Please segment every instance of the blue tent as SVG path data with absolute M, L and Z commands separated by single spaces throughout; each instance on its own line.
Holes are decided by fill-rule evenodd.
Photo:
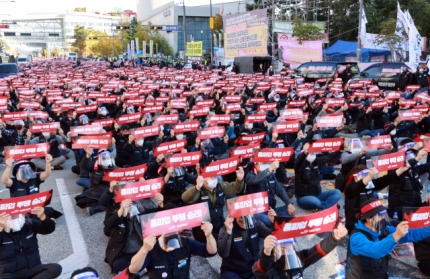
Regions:
M 345 61 L 345 57 L 356 56 L 357 46 L 357 42 L 350 42 L 339 40 L 337 42 L 323 52 L 325 61 Z M 370 57 L 375 56 L 387 56 L 392 53 L 388 50 L 368 48 L 361 48 L 362 58 L 362 62 L 370 62 Z M 387 59 L 387 57 L 384 58 Z

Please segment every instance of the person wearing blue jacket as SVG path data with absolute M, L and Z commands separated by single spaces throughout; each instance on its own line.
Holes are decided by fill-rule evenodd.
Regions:
M 398 243 L 416 242 L 420 241 L 430 236 L 430 227 L 415 229 L 409 229 L 408 222 L 404 221 L 399 223 L 396 227 L 390 225 L 386 209 L 378 199 L 372 199 L 365 202 L 361 205 L 360 218 L 351 234 L 349 244 L 345 271 L 346 273 L 346 279 L 384 279 L 388 278 L 388 273 L 390 254 Z

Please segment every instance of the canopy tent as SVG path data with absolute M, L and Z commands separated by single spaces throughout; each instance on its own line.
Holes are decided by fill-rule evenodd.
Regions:
M 350 42 L 339 40 L 337 42 L 323 52 L 325 61 L 345 61 L 345 57 L 356 57 L 357 46 L 357 42 Z M 375 56 L 387 56 L 391 54 L 389 50 L 373 48 L 362 48 L 361 50 L 362 62 L 371 62 L 370 57 Z

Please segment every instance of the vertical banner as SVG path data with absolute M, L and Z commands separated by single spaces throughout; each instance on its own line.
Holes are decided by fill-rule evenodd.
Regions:
M 131 40 L 130 44 L 131 42 L 131 57 L 133 58 L 135 54 L 135 41 L 133 40 Z
M 142 52 L 143 58 L 146 58 L 146 41 L 143 41 L 142 44 Z
M 268 22 L 267 9 L 261 9 L 259 10 L 254 10 L 249 12 L 231 15 L 227 15 L 223 17 L 225 52 L 225 58 L 231 58 L 247 56 L 264 56 L 268 55 L 268 49 L 267 45 L 268 35 Z M 315 61 L 322 61 L 321 60 L 313 60 Z
M 127 44 L 127 59 L 130 60 L 131 60 L 131 49 L 130 44 Z
M 135 48 L 137 54 L 139 51 L 139 38 L 135 38 Z
M 150 40 L 150 57 L 153 57 L 153 40 Z

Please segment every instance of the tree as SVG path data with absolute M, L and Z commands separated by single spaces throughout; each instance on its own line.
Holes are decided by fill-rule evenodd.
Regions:
M 71 45 L 76 48 L 79 53 L 80 56 L 82 56 L 85 50 L 86 46 L 86 41 L 88 33 L 88 31 L 85 27 L 81 26 L 76 26 L 74 29 L 74 36 L 75 42 Z
M 150 40 L 151 39 L 154 41 L 154 46 L 155 46 L 155 44 L 158 44 L 158 51 L 164 55 L 165 56 L 171 56 L 173 55 L 173 51 L 172 47 L 168 44 L 167 40 L 163 37 L 157 32 L 157 33 L 152 36 L 151 36 Z M 155 51 L 155 47 L 154 48 L 154 52 Z
M 223 18 L 220 14 L 216 14 L 214 18 L 214 30 L 222 30 L 223 28 Z
M 74 12 L 86 12 L 86 7 L 78 7 L 74 9 Z
M 300 44 L 304 41 L 309 41 L 320 40 L 323 36 L 321 33 L 321 28 L 309 22 L 304 23 L 302 19 L 296 16 L 293 20 L 292 24 L 293 28 L 293 32 L 292 36 L 297 38 Z
M 375 42 L 378 46 L 383 44 L 387 45 L 393 55 L 395 53 L 398 55 L 393 56 L 393 60 L 395 56 L 397 61 L 393 61 L 395 62 L 400 61 L 401 55 L 403 49 L 402 44 L 407 36 L 405 30 L 401 30 L 400 28 L 396 26 L 396 19 L 390 18 L 380 24 L 381 33 L 375 38 Z M 397 31 L 402 31 L 402 36 L 398 36 L 395 32 L 399 32 Z
M 129 41 L 134 40 L 136 33 L 138 33 L 140 30 L 140 23 L 138 22 L 136 17 L 133 17 L 130 23 L 128 24 L 130 27 L 126 32 L 126 37 L 128 40 Z
M 51 56 L 54 57 L 58 57 L 60 52 L 58 49 L 54 49 L 51 53 Z

